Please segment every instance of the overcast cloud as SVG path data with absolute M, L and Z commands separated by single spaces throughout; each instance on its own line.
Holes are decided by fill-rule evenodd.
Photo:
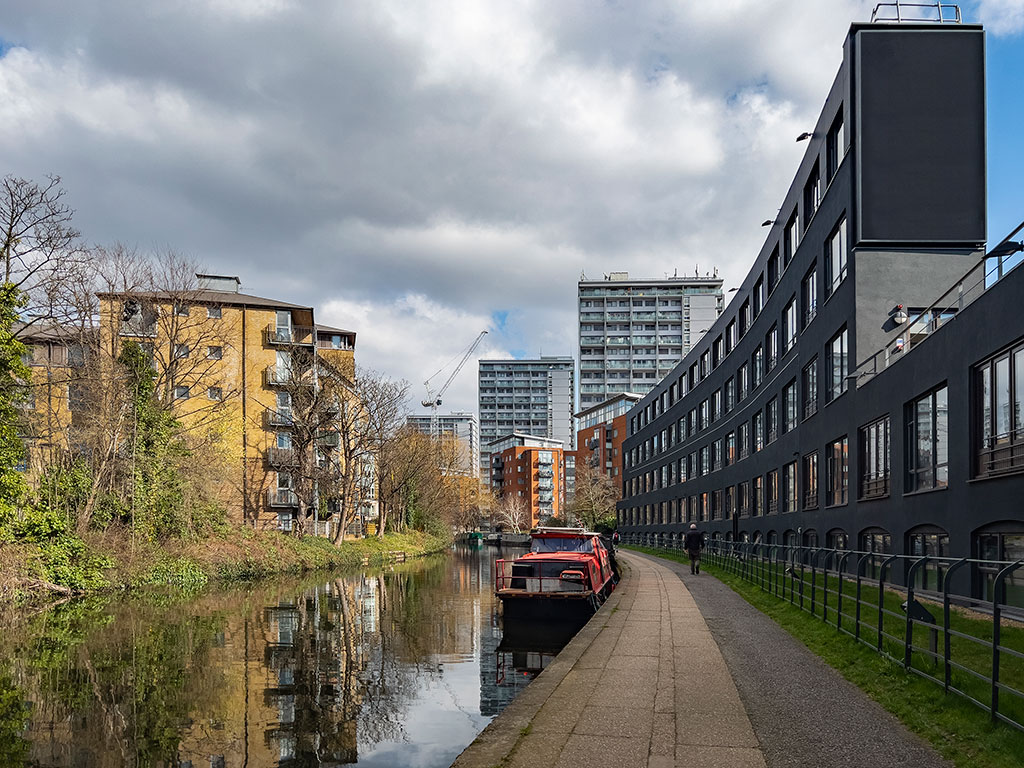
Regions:
M 60 0 L 7 0 L 0 24 L 0 169 L 29 178 L 60 173 L 87 239 L 184 252 L 214 272 L 240 275 L 245 291 L 316 306 L 319 321 L 358 331 L 357 362 L 412 383 L 418 400 L 423 379 L 461 352 L 483 327 L 492 329 L 478 356 L 575 354 L 575 283 L 579 276 L 623 269 L 640 276 L 719 269 L 729 287 L 741 280 L 765 235 L 758 223 L 774 215 L 804 149 L 793 137 L 813 124 L 840 62 L 843 38 L 851 20 L 867 20 L 873 3 L 856 0 L 687 0 L 430 2 L 294 0 L 116 0 L 68 3 Z M 1021 0 L 985 0 L 981 9 L 1003 33 L 1024 27 Z M 469 364 L 445 400 L 454 409 L 476 410 L 476 370 Z

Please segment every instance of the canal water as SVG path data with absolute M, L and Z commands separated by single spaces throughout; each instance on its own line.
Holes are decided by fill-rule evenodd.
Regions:
M 554 656 L 572 632 L 541 643 L 528 631 L 512 642 L 504 636 L 493 588 L 495 547 L 459 545 L 451 553 L 378 571 L 263 583 L 243 588 L 205 590 L 192 597 L 166 593 L 76 601 L 0 629 L 0 765 L 68 767 L 163 766 L 167 768 L 262 768 L 272 766 L 447 766 Z

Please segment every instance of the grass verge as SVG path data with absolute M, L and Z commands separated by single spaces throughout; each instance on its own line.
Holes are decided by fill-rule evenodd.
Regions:
M 947 695 L 933 683 L 905 671 L 902 666 L 893 662 L 803 610 L 720 568 L 703 562 L 702 569 L 726 584 L 753 606 L 765 614 L 896 717 L 910 730 L 929 742 L 941 755 L 960 767 L 1019 768 L 1024 750 L 1024 733 L 1005 725 L 992 723 L 987 713 L 957 696 Z M 689 563 L 685 553 L 637 547 L 627 547 L 659 558 Z

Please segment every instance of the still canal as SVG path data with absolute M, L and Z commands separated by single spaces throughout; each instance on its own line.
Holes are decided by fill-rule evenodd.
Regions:
M 493 590 L 495 548 L 458 546 L 449 554 L 379 570 L 211 590 L 189 597 L 176 593 L 136 595 L 121 599 L 96 598 L 65 604 L 0 631 L 0 765 L 76 767 L 162 766 L 166 768 L 263 768 L 267 766 L 447 766 L 556 653 L 559 647 L 508 647 Z

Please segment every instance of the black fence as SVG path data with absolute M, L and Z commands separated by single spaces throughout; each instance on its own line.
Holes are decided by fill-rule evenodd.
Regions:
M 789 602 L 931 682 L 989 712 L 993 720 L 1024 730 L 1024 560 L 1005 562 L 887 554 L 797 546 L 709 540 L 702 559 L 759 587 L 764 591 Z M 983 581 L 985 599 L 955 593 L 953 584 L 973 583 L 967 573 Z M 665 549 L 682 549 L 681 539 L 673 538 L 666 541 L 637 540 L 625 542 Z

